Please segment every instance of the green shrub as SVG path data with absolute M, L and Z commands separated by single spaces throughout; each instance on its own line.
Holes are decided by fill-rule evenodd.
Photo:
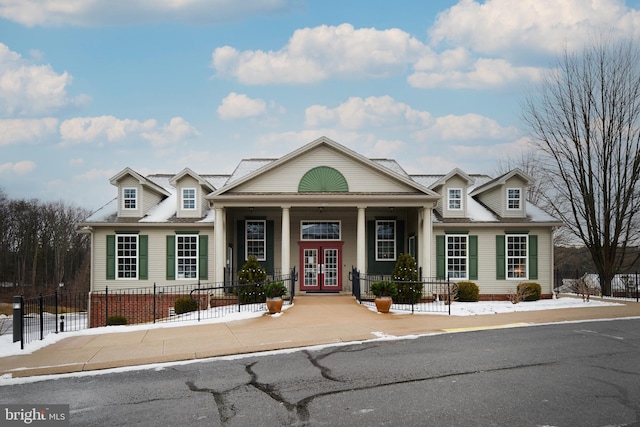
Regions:
M 127 325 L 127 320 L 125 316 L 121 315 L 113 315 L 108 317 L 107 321 L 107 325 L 111 326 L 116 325 Z
M 463 302 L 479 302 L 479 288 L 474 282 L 468 281 L 462 281 L 457 283 L 457 295 L 458 301 Z
M 189 297 L 181 297 L 176 299 L 175 304 L 175 314 L 177 315 L 195 311 L 198 309 L 198 305 L 197 301 Z
M 371 293 L 372 293 L 377 297 L 382 297 L 386 296 L 391 297 L 395 297 L 398 292 L 397 287 L 395 283 L 390 281 L 378 281 L 372 283 L 370 289 Z
M 418 270 L 416 261 L 411 254 L 408 254 L 403 253 L 399 255 L 392 273 L 392 278 L 396 283 L 398 293 L 394 301 L 407 304 L 419 302 L 422 296 L 423 284 L 418 283 Z
M 538 283 L 532 282 L 526 282 L 520 283 L 517 287 L 517 292 L 522 294 L 524 297 L 524 301 L 538 301 L 541 297 L 541 287 Z
M 283 281 L 276 281 L 274 282 L 268 282 L 263 285 L 262 290 L 266 298 L 275 298 L 284 296 L 287 292 L 287 288 L 285 286 Z
M 237 293 L 239 296 L 241 303 L 252 303 L 265 302 L 266 300 L 263 289 L 263 284 L 266 280 L 267 276 L 266 270 L 259 264 L 256 256 L 250 256 L 246 262 L 238 273 L 238 280 L 241 285 L 247 285 L 239 287 Z

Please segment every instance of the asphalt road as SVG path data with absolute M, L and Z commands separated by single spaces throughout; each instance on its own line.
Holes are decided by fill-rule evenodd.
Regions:
M 0 386 L 0 403 L 70 403 L 71 425 L 87 426 L 448 426 L 640 426 L 640 320 L 615 320 L 436 335 L 414 339 L 383 341 L 224 360 L 220 359 L 183 365 L 169 365 L 159 369 L 146 369 Z

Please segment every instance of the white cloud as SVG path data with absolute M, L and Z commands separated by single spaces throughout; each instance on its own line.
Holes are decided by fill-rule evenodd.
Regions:
M 78 117 L 66 120 L 60 125 L 60 134 L 63 141 L 63 145 L 73 144 L 105 139 L 110 142 L 122 139 L 133 133 L 139 133 L 145 131 L 154 129 L 158 125 L 156 121 L 152 119 L 141 122 L 137 120 L 123 119 L 119 119 L 113 116 L 100 116 L 98 117 Z
M 68 163 L 71 166 L 78 166 L 84 164 L 84 159 L 82 158 L 75 158 L 69 160 Z
M 0 146 L 4 146 L 16 143 L 25 142 L 33 142 L 51 135 L 57 133 L 58 121 L 56 118 L 43 118 L 41 119 L 0 119 Z
M 0 42 L 0 112 L 9 115 L 35 115 L 46 114 L 69 105 L 87 103 L 88 97 L 84 95 L 74 98 L 70 98 L 67 93 L 67 87 L 71 84 L 72 78 L 67 72 L 59 73 L 55 72 L 50 65 L 38 65 L 32 64 L 17 53 L 11 50 L 5 45 Z
M 202 24 L 224 23 L 245 18 L 288 12 L 299 8 L 300 0 L 225 0 L 131 0 L 124 2 L 116 2 L 108 0 L 0 0 L 0 16 L 27 26 L 57 26 L 68 25 L 86 27 L 94 26 L 132 24 L 155 22 L 172 22 Z
M 266 109 L 266 104 L 264 100 L 260 99 L 253 99 L 244 94 L 239 94 L 232 92 L 222 100 L 222 104 L 218 107 L 217 112 L 220 118 L 224 120 L 247 118 L 259 116 L 265 113 Z
M 239 51 L 232 47 L 226 46 L 215 49 L 212 55 L 212 65 L 219 77 L 233 78 L 244 84 L 263 84 L 284 83 L 297 84 L 318 82 L 332 77 L 345 78 L 377 78 L 400 74 L 406 70 L 407 66 L 429 51 L 428 47 L 402 30 L 397 29 L 379 30 L 373 28 L 355 29 L 352 25 L 344 23 L 338 26 L 321 26 L 296 30 L 285 47 L 277 51 Z
M 0 164 L 0 175 L 7 174 L 24 175 L 32 171 L 36 168 L 36 163 L 32 161 L 26 160 L 27 161 L 22 161 L 15 163 L 8 162 L 6 163 Z
M 370 127 L 382 127 L 426 126 L 431 120 L 431 116 L 428 112 L 415 110 L 405 103 L 395 101 L 391 96 L 371 97 L 366 98 L 351 97 L 344 103 L 333 109 L 320 105 L 313 105 L 305 110 L 306 125 L 311 127 L 337 125 L 347 129 L 360 129 Z
M 588 39 L 589 34 L 598 29 L 614 27 L 619 32 L 628 36 L 637 35 L 640 24 L 640 11 L 628 8 L 622 0 L 596 0 L 592 1 L 578 0 L 488 0 L 481 2 L 473 0 L 461 0 L 455 5 L 440 14 L 430 31 L 432 44 L 444 43 L 455 46 L 463 46 L 479 53 L 502 56 L 508 52 L 516 55 L 524 49 L 556 53 L 565 46 L 572 49 L 582 46 Z
M 88 180 L 93 181 L 98 180 L 103 181 L 107 181 L 119 171 L 112 169 L 100 169 L 94 168 L 89 170 L 84 173 L 77 175 L 73 178 L 77 181 L 79 180 L 81 181 Z
M 418 140 L 425 141 L 434 139 L 441 140 L 474 140 L 501 139 L 512 138 L 518 135 L 518 130 L 513 127 L 505 127 L 501 126 L 493 119 L 473 113 L 462 115 L 449 115 L 436 118 L 432 126 L 416 132 L 412 135 Z
M 197 130 L 181 117 L 173 117 L 168 125 L 164 125 L 162 129 L 158 131 L 148 131 L 142 133 L 142 137 L 148 140 L 155 147 L 165 146 L 179 142 L 185 139 L 200 135 L 200 134 Z

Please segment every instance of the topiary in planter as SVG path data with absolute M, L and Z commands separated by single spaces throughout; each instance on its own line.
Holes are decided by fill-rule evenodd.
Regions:
M 462 281 L 457 283 L 457 300 L 461 302 L 479 302 L 479 288 L 474 282 L 468 281 Z
M 283 297 L 287 293 L 287 289 L 285 286 L 283 281 L 276 281 L 274 282 L 268 282 L 263 285 L 262 289 L 266 298 L 272 298 Z
M 108 317 L 107 321 L 107 325 L 109 326 L 122 325 L 127 325 L 127 320 L 125 316 L 121 315 L 113 315 Z
M 520 283 L 517 287 L 517 292 L 524 296 L 524 301 L 538 301 L 541 297 L 541 287 L 538 283 L 532 282 L 526 282 Z
M 256 256 L 250 256 L 246 262 L 238 273 L 238 278 L 240 285 L 246 285 L 238 287 L 238 293 L 241 303 L 250 303 L 265 302 L 266 298 L 263 291 L 262 286 L 266 280 L 267 276 L 266 270 L 259 264 Z
M 189 297 L 181 297 L 176 299 L 175 304 L 175 314 L 177 315 L 195 311 L 198 309 L 198 305 L 197 301 Z
M 392 273 L 392 280 L 396 283 L 398 294 L 394 299 L 397 303 L 403 303 L 407 304 L 419 302 L 422 296 L 423 284 L 418 282 L 418 272 L 416 260 L 409 254 L 402 253 L 398 257 L 396 264 Z

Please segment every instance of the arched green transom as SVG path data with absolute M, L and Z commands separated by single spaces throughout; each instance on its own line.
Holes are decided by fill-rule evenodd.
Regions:
M 348 185 L 346 180 L 340 172 L 333 168 L 325 166 L 320 166 L 309 170 L 301 179 L 299 183 L 298 190 L 300 192 L 348 192 Z

